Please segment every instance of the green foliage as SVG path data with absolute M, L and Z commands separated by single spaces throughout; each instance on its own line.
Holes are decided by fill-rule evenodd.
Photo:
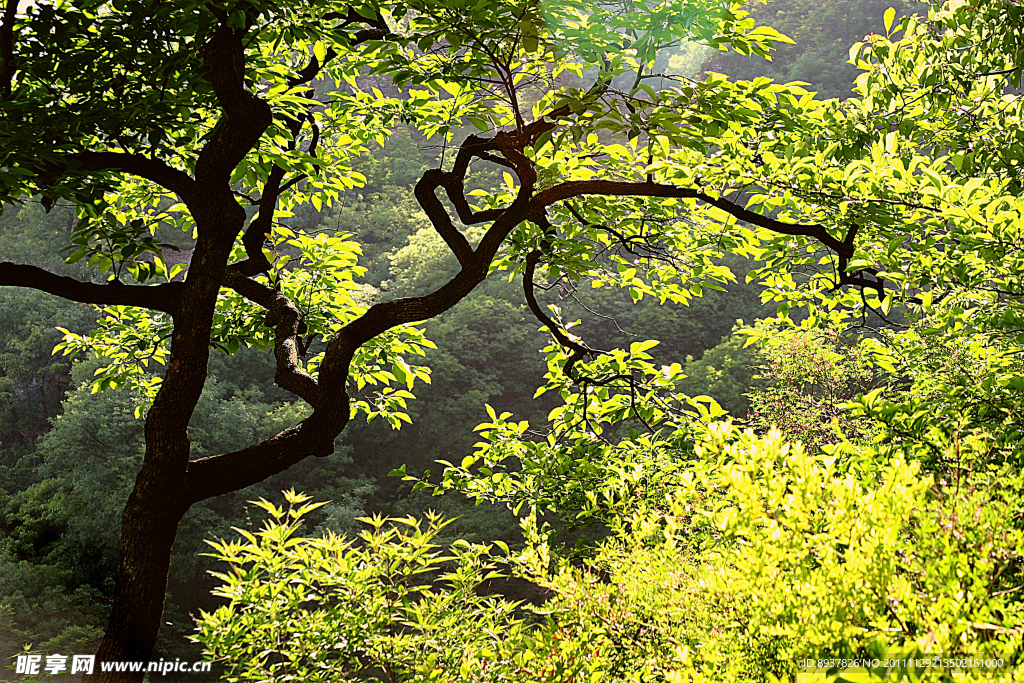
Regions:
M 106 617 L 102 594 L 91 586 L 75 586 L 69 570 L 51 565 L 20 561 L 4 549 L 0 555 L 0 577 L 3 587 L 0 597 L 0 668 L 4 668 L 13 656 L 22 653 L 22 644 L 33 644 L 37 651 L 46 653 L 69 652 L 85 652 L 95 647 L 102 635 L 101 629 L 97 626 Z
M 303 679 L 308 681 L 365 680 L 454 680 L 452 673 L 466 674 L 491 654 L 487 649 L 502 646 L 497 634 L 517 636 L 521 628 L 512 603 L 475 594 L 478 581 L 496 577 L 485 547 L 455 544 L 444 555 L 433 541 L 446 523 L 429 516 L 424 526 L 412 519 L 363 518 L 369 528 L 350 540 L 330 534 L 322 538 L 296 538 L 302 516 L 322 504 L 306 504 L 310 497 L 287 492 L 288 510 L 263 500 L 256 504 L 271 516 L 261 530 L 251 533 L 240 529 L 243 541 L 212 543 L 217 560 L 232 564 L 233 571 L 215 574 L 224 584 L 216 593 L 231 602 L 202 617 L 198 638 L 215 660 L 224 662 L 227 681 Z
M 357 234 L 363 254 L 360 262 L 365 264 L 366 272 L 362 279 L 377 288 L 392 278 L 391 253 L 405 244 L 410 235 L 429 226 L 428 220 L 412 196 L 403 188 L 385 185 L 380 194 L 365 194 L 358 197 L 347 197 L 344 203 L 334 207 L 330 213 L 314 214 L 321 230 L 338 231 L 342 229 Z
M 40 191 L 79 207 L 70 260 L 137 281 L 211 276 L 165 265 L 158 223 L 192 232 L 194 218 L 168 189 L 68 162 L 98 151 L 165 163 L 167 172 L 201 175 L 202 149 L 222 131 L 214 81 L 199 61 L 214 27 L 246 34 L 238 77 L 273 118 L 231 173 L 232 191 L 254 204 L 275 193 L 272 172 L 294 180 L 268 205 L 270 267 L 250 282 L 289 299 L 300 323 L 298 369 L 318 378 L 324 348 L 381 295 L 419 295 L 443 287 L 459 272 L 444 243 L 493 246 L 472 276 L 502 269 L 549 293 L 546 326 L 558 343 L 547 347 L 546 420 L 491 408 L 473 455 L 444 433 L 471 402 L 519 400 L 528 338 L 507 333 L 524 311 L 495 286 L 430 326 L 458 350 L 438 357 L 438 370 L 454 380 L 424 442 L 416 455 L 451 449 L 440 485 L 410 475 L 420 489 L 456 491 L 556 518 L 564 526 L 606 525 L 616 534 L 573 565 L 548 545 L 551 528 L 527 523 L 527 548 L 512 564 L 555 593 L 548 619 L 532 622 L 504 600 L 477 597 L 473 588 L 488 572 L 488 549 L 457 543 L 440 555 L 441 522 L 374 522 L 358 541 L 297 538 L 298 520 L 310 507 L 285 511 L 264 503 L 276 523 L 216 550 L 240 571 L 221 575 L 233 605 L 206 618 L 204 637 L 237 678 L 336 677 L 341 666 L 368 677 L 599 680 L 789 675 L 794 657 L 965 649 L 984 655 L 1018 648 L 1019 483 L 1011 468 L 1020 453 L 1023 248 L 1021 231 L 1019 7 L 997 1 L 934 7 L 927 18 L 883 16 L 886 32 L 854 47 L 858 95 L 840 104 L 760 76 L 734 83 L 716 73 L 657 91 L 646 83 L 660 50 L 688 38 L 762 58 L 785 39 L 728 2 L 642 4 L 484 2 L 274 5 L 247 2 L 210 12 L 204 2 L 35 5 L 16 21 L 20 66 L 0 122 L 0 197 L 16 200 Z M 713 324 L 672 325 L 679 308 L 737 279 L 726 253 L 760 262 L 752 277 L 767 286 L 781 320 L 802 305 L 803 327 L 766 345 L 768 388 L 752 398 L 756 427 L 781 426 L 810 449 L 717 425 L 725 411 L 710 395 L 691 395 L 681 360 L 656 361 L 653 339 L 599 351 L 584 344 L 573 305 L 557 306 L 554 293 L 617 288 L 635 302 L 672 302 L 668 315 L 645 306 L 635 316 L 682 348 L 690 336 L 722 337 Z M 107 553 L 117 505 L 140 462 L 142 402 L 107 393 L 100 421 L 79 389 L 41 447 L 44 480 L 19 493 L 10 512 L 22 528 L 15 551 L 68 560 L 82 539 Z M 470 128 L 495 133 L 498 166 L 527 168 L 471 193 L 475 211 L 538 203 L 515 225 L 430 231 L 407 203 L 369 217 L 362 207 L 411 181 L 422 165 L 410 143 L 435 137 L 444 151 Z M 150 399 L 159 386 L 149 364 L 166 361 L 173 316 L 111 305 L 95 334 L 68 329 L 59 350 L 103 355 L 92 389 L 134 388 Z M 432 375 L 409 361 L 433 346 L 421 328 L 405 325 L 377 335 L 355 353 L 349 377 L 353 410 L 397 426 L 412 419 L 412 388 Z M 229 450 L 308 415 L 303 406 L 266 406 L 257 392 L 204 401 L 192 426 L 196 454 Z M 230 354 L 272 347 L 275 315 L 224 288 L 201 341 Z M 828 324 L 867 326 L 869 318 L 906 327 L 849 350 L 827 336 Z M 359 249 L 341 220 L 371 230 L 371 288 L 360 285 Z M 388 40 L 356 41 L 357 21 L 331 23 L 350 12 L 384 18 Z M 350 490 L 320 521 L 324 529 L 347 529 L 360 497 Z M 297 65 L 311 56 L 326 69 L 315 89 L 291 81 Z M 371 143 L 386 147 L 394 130 L 402 164 L 367 160 Z M 298 223 L 302 204 L 334 210 L 325 229 Z M 703 385 L 741 393 L 720 379 L 711 357 L 702 359 Z M 256 255 L 227 239 L 215 267 Z M 820 70 L 826 52 L 811 48 L 789 70 Z M 225 517 L 201 508 L 186 523 L 214 529 Z M 875 367 L 887 372 L 891 386 L 846 404 L 873 384 Z M 838 4 L 818 17 L 838 25 Z M 736 370 L 737 348 L 719 353 Z M 86 447 L 69 427 L 100 444 Z
M 772 636 L 779 645 L 778 664 L 804 658 L 948 652 L 1011 657 L 1019 650 L 1020 605 L 1005 589 L 1014 584 L 1022 534 L 1017 525 L 1007 523 L 1021 503 L 1021 477 L 1006 471 L 963 473 L 959 481 L 934 481 L 918 474 L 918 466 L 899 460 L 877 460 L 872 472 L 856 474 L 834 456 L 815 456 L 784 442 L 777 431 L 763 437 L 730 435 L 725 429 L 700 447 L 704 460 L 719 463 L 707 473 L 698 472 L 672 509 L 683 523 L 711 529 L 717 540 L 701 550 L 714 569 L 707 586 L 730 604 L 741 605 L 742 615 L 731 621 L 749 634 Z
M 1024 529 L 1006 522 L 1021 510 L 1024 479 L 1006 469 L 962 471 L 957 481 L 931 479 L 914 464 L 863 448 L 859 457 L 876 459 L 875 469 L 858 473 L 835 456 L 813 455 L 774 432 L 761 437 L 719 422 L 695 445 L 695 456 L 666 487 L 634 505 L 615 532 L 582 559 L 559 555 L 538 528 L 535 513 L 524 519 L 525 549 L 492 556 L 486 548 L 455 541 L 444 556 L 433 543 L 443 524 L 429 516 L 426 533 L 412 520 L 365 520 L 372 527 L 355 538 L 295 538 L 306 497 L 289 493 L 290 512 L 261 501 L 272 518 L 258 534 L 242 533 L 244 541 L 215 543 L 218 557 L 234 568 L 218 575 L 230 604 L 202 617 L 198 636 L 211 656 L 234 667 L 232 680 L 281 680 L 361 672 L 374 680 L 517 680 L 538 681 L 773 680 L 794 675 L 802 659 L 920 657 L 939 653 L 996 659 L 1015 666 L 1021 643 L 1022 608 L 1017 594 Z M 516 607 L 498 598 L 478 596 L 472 588 L 492 576 L 494 562 L 550 591 L 543 605 Z M 951 680 L 946 669 L 909 666 L 887 670 L 921 680 Z M 1009 668 L 963 671 L 956 680 L 988 680 Z M 866 680 L 883 680 L 887 668 L 866 671 Z M 842 680 L 842 667 L 832 667 L 822 680 Z M 977 439 L 964 448 L 985 450 Z
M 434 229 L 424 226 L 409 236 L 406 244 L 391 254 L 391 269 L 395 276 L 389 289 L 399 296 L 408 296 L 434 291 L 452 278 L 457 273 L 459 268 L 457 260 Z M 466 238 L 475 243 L 483 235 L 483 231 L 470 229 Z
M 65 360 L 51 357 L 50 349 L 60 336 L 55 328 L 61 324 L 81 331 L 94 322 L 93 312 L 89 306 L 63 301 L 42 293 L 5 290 L 0 296 L 0 426 L 0 464 L 6 473 L 0 476 L 0 487 L 6 488 L 15 485 L 21 475 L 5 468 L 11 468 L 20 455 L 30 452 L 37 440 L 49 427 L 47 420 L 58 412 L 63 393 L 70 385 L 69 365 Z
M 0 216 L 0 225 L 4 238 L 0 244 L 0 260 L 14 261 L 38 266 L 61 275 L 82 277 L 84 271 L 83 264 L 72 265 L 66 263 L 60 252 L 67 244 L 77 220 L 74 208 L 66 205 L 52 207 L 48 214 L 38 202 L 29 201 L 18 209 L 8 206 Z
M 765 326 L 752 332 L 763 340 L 761 351 L 763 357 L 757 377 L 767 384 L 750 394 L 751 410 L 751 426 L 760 431 L 777 428 L 791 441 L 802 441 L 812 452 L 825 445 L 848 441 L 865 442 L 875 434 L 873 421 L 851 417 L 846 406 L 852 400 L 879 387 L 886 377 L 877 369 L 866 349 L 866 344 L 859 344 L 856 338 L 843 338 L 841 329 L 825 330 L 780 330 Z
M 870 348 L 878 363 L 889 368 L 901 378 L 902 393 L 896 395 L 873 391 L 850 405 L 851 414 L 876 419 L 919 459 L 945 476 L 950 476 L 962 466 L 959 457 L 952 461 L 949 454 L 960 450 L 959 441 L 978 438 L 985 444 L 986 464 L 1019 463 L 1023 450 L 1021 416 L 1024 412 L 1024 366 L 1015 345 L 994 343 L 982 335 L 959 335 L 953 338 L 934 335 L 926 323 L 922 327 L 899 335 L 888 335 Z
M 0 640 L 5 648 L 20 649 L 24 643 L 75 643 L 83 652 L 96 644 L 110 594 L 116 565 L 121 513 L 144 453 L 143 423 L 134 417 L 137 400 L 127 392 L 91 392 L 88 382 L 99 361 L 77 364 L 72 377 L 78 388 L 70 392 L 51 430 L 39 439 L 35 452 L 18 461 L 30 483 L 12 493 L 3 506 L 4 554 L 0 568 L 11 580 L 0 582 L 0 605 L 15 606 L 9 628 Z M 225 381 L 209 380 L 190 426 L 193 458 L 239 449 L 277 432 L 309 414 L 304 405 L 270 402 L 260 389 L 244 382 L 245 354 L 229 360 Z M 188 657 L 197 653 L 182 651 L 182 636 L 192 628 L 189 612 L 209 603 L 209 564 L 196 556 L 202 548 L 200 539 L 206 534 L 229 535 L 232 521 L 246 516 L 244 501 L 250 496 L 269 495 L 260 486 L 193 508 L 181 523 L 182 539 L 175 545 L 165 619 L 160 653 Z M 290 473 L 287 479 L 336 502 L 326 519 L 315 521 L 344 529 L 352 527 L 352 518 L 361 515 L 374 488 L 369 482 L 344 476 L 350 457 L 341 449 L 316 468 L 300 467 Z
M 557 346 L 548 347 L 548 381 L 536 393 L 557 392 L 562 402 L 549 413 L 546 433 L 531 432 L 529 422 L 510 420 L 512 413 L 498 413 L 488 405 L 489 420 L 476 428 L 483 440 L 477 444 L 476 452 L 457 463 L 441 461 L 445 468 L 442 482 L 436 486 L 426 481 L 417 481 L 416 488 L 433 488 L 438 495 L 453 488 L 476 499 L 509 504 L 517 513 L 524 503 L 555 513 L 570 527 L 586 526 L 596 521 L 615 524 L 637 499 L 659 495 L 680 467 L 694 436 L 705 424 L 725 413 L 710 396 L 689 397 L 674 390 L 683 377 L 679 363 L 657 367 L 646 352 L 657 344 L 656 340 L 632 344 L 630 351 L 615 351 L 585 365 L 581 373 L 587 380 L 577 384 L 563 372 L 568 356 Z
M 130 220 L 122 216 L 105 215 L 102 219 L 81 221 L 72 233 L 70 244 L 71 251 L 66 260 L 70 265 L 87 258 L 87 267 L 95 267 L 102 273 L 110 272 L 109 279 L 120 281 L 122 276 L 130 276 L 140 283 L 155 277 L 161 277 L 170 282 L 185 267 L 179 264 L 168 269 L 163 256 L 163 249 L 179 250 L 174 244 L 157 241 L 154 236 L 160 217 L 158 213 L 149 224 L 143 219 Z
M 731 335 L 724 337 L 719 344 L 709 349 L 698 359 L 688 357 L 683 369 L 686 377 L 679 382 L 680 391 L 691 396 L 700 395 L 712 396 L 725 411 L 739 420 L 746 419 L 750 405 L 749 392 L 763 383 L 755 377 L 762 359 L 757 346 L 745 344 L 750 338 L 743 334 L 742 321 L 738 321 Z
M 755 21 L 771 26 L 792 39 L 794 44 L 781 46 L 774 52 L 770 63 L 733 53 L 719 52 L 709 54 L 702 65 L 705 71 L 724 73 L 735 79 L 750 80 L 762 76 L 781 82 L 804 81 L 823 98 L 849 98 L 858 72 L 855 66 L 847 63 L 849 46 L 864 39 L 866 35 L 883 32 L 883 14 L 890 6 L 899 10 L 900 17 L 915 11 L 920 6 L 907 0 L 849 0 L 824 4 L 806 0 L 775 0 L 769 3 L 750 3 L 748 7 Z

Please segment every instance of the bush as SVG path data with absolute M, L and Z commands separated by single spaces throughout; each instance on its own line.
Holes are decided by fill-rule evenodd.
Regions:
M 842 449 L 847 457 L 811 453 L 774 430 L 762 437 L 726 423 L 712 424 L 676 483 L 663 494 L 639 502 L 612 534 L 581 555 L 560 553 L 539 528 L 535 512 L 523 518 L 525 548 L 518 552 L 457 541 L 444 550 L 435 541 L 445 522 L 428 514 L 426 521 L 366 519 L 369 528 L 354 539 L 296 537 L 308 498 L 288 492 L 289 511 L 261 501 L 271 518 L 262 531 L 235 542 L 214 544 L 218 558 L 233 565 L 217 593 L 231 602 L 199 620 L 199 639 L 212 659 L 226 663 L 229 681 L 342 680 L 403 681 L 575 681 L 793 680 L 800 660 L 966 655 L 1018 664 L 1024 622 L 1018 591 L 1024 536 L 1019 524 L 1024 478 L 1008 470 L 962 470 L 957 480 L 934 480 L 915 464 L 868 447 Z M 499 575 L 498 569 L 547 589 L 549 598 L 537 607 L 480 594 L 483 583 Z M 952 680 L 948 669 L 904 667 L 861 671 L 866 681 L 910 675 L 912 680 Z M 961 670 L 956 681 L 1010 676 L 1010 668 Z M 960 443 L 968 462 L 968 450 L 985 448 L 983 440 Z M 842 670 L 819 671 L 819 680 L 839 680 Z M 852 466 L 873 460 L 872 469 Z

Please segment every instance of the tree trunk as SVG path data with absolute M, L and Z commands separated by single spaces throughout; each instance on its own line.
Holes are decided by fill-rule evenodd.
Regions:
M 85 679 L 91 683 L 140 683 L 145 675 L 145 663 L 139 672 L 103 672 L 101 662 L 148 662 L 157 639 L 164 605 L 172 548 L 178 525 L 188 506 L 182 506 L 184 478 L 153 472 L 153 468 L 143 467 L 122 516 L 122 529 L 115 592 L 109 622 L 95 661 L 94 672 Z
M 227 192 L 218 197 L 215 193 L 205 207 L 207 224 L 230 227 L 226 230 L 205 229 L 203 220 L 196 219 L 200 232 L 182 302 L 175 316 L 168 370 L 147 416 L 145 428 L 146 454 L 132 493 L 123 513 L 118 565 L 111 616 L 97 655 L 93 674 L 85 679 L 92 683 L 141 683 L 146 671 L 102 671 L 102 663 L 119 661 L 146 662 L 150 659 L 160 627 L 168 579 L 171 554 L 179 522 L 190 506 L 186 483 L 191 443 L 186 430 L 207 377 L 212 315 L 234 235 L 240 231 L 245 218 L 244 211 Z

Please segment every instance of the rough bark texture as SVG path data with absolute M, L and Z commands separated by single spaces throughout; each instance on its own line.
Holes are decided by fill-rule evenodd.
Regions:
M 186 492 L 190 448 L 187 427 L 206 380 L 213 312 L 235 237 L 243 229 L 246 213 L 230 192 L 229 175 L 271 122 L 270 107 L 243 88 L 244 52 L 240 33 L 221 28 L 211 37 L 202 54 L 225 115 L 198 159 L 194 184 L 188 185 L 184 199 L 197 225 L 198 238 L 187 279 L 175 313 L 168 370 L 146 420 L 144 462 L 124 512 L 115 592 L 109 623 L 97 655 L 97 661 L 148 661 L 158 636 L 166 589 L 171 552 L 179 521 L 190 505 Z M 89 681 L 141 681 L 145 673 L 106 672 L 96 671 Z

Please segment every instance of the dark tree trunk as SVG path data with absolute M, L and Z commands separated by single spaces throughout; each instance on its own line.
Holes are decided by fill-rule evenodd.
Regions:
M 164 604 L 172 548 L 179 522 L 186 510 L 182 505 L 182 485 L 174 486 L 168 478 L 149 473 L 143 468 L 122 516 L 122 535 L 112 611 L 103 641 L 97 654 L 94 673 L 88 680 L 98 682 L 136 683 L 143 680 L 145 672 L 101 672 L 101 662 L 124 661 L 146 662 L 150 658 L 158 635 Z
M 245 220 L 245 212 L 228 193 L 209 193 L 200 207 L 204 214 L 197 222 L 201 232 L 180 306 L 177 310 L 167 373 L 147 416 L 145 428 L 146 451 L 144 462 L 124 511 L 114 598 L 110 619 L 97 655 L 93 674 L 85 678 L 91 683 L 141 683 L 146 671 L 101 671 L 103 662 L 131 661 L 148 663 L 160 629 L 172 549 L 179 522 L 194 501 L 186 494 L 190 449 L 187 427 L 207 377 L 213 311 L 233 239 Z

